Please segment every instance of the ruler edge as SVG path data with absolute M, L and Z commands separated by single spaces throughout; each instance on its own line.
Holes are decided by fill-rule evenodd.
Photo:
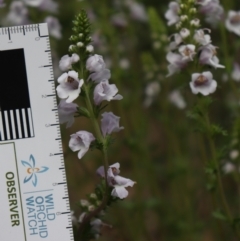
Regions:
M 15 34 L 20 32 L 23 31 L 23 35 L 26 35 L 26 32 L 31 32 L 37 31 L 38 33 L 38 37 L 43 38 L 48 38 L 49 43 L 50 47 L 51 60 L 52 62 L 52 53 L 50 39 L 49 32 L 48 23 L 44 23 L 30 24 L 11 26 L 4 27 L 0 27 L 0 36 L 8 35 L 9 36 L 9 40 L 11 40 L 10 35 L 11 34 Z M 8 140 L 10 141 L 5 140 L 4 143 L 0 143 L 0 145 L 4 145 L 13 143 L 14 148 L 15 162 L 17 171 L 18 179 L 19 194 L 21 199 L 21 205 L 23 224 L 24 228 L 24 233 L 25 241 L 27 241 L 25 224 L 23 208 L 22 198 L 20 185 L 19 174 L 16 156 L 16 149 L 15 142 L 12 140 Z M 66 184 L 65 184 L 67 188 L 67 199 L 64 195 L 64 199 L 68 201 L 70 205 L 69 192 L 69 191 L 67 179 L 66 168 L 65 162 L 64 153 L 62 153 L 63 158 L 64 172 L 64 173 L 66 177 Z M 66 228 L 70 231 L 69 234 L 70 239 L 74 240 L 73 225 L 71 221 L 69 228 L 69 224 Z M 66 205 L 66 207 L 68 214 L 68 215 L 71 220 L 71 210 L 70 206 Z M 63 150 L 63 146 L 61 129 L 59 125 L 60 135 L 60 142 L 62 150 Z M 44 27 L 46 31 L 47 30 L 46 34 L 42 35 L 41 34 L 41 27 Z M 53 68 L 53 64 L 51 67 L 53 73 L 54 81 L 54 85 L 56 89 L 56 87 L 55 78 Z M 55 117 L 59 124 L 59 115 L 55 116 Z M 55 90 L 54 94 L 57 101 L 57 95 Z M 3 49 L 6 50 L 8 49 Z M 58 213 L 57 211 L 56 214 Z

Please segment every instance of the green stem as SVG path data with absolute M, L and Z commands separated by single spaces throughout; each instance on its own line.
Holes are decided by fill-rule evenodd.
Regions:
M 224 24 L 221 24 L 220 26 L 220 30 L 221 36 L 224 55 L 224 60 L 226 69 L 228 76 L 230 76 L 231 70 L 231 65 L 229 56 L 228 51 L 228 45 L 227 41 L 226 32 Z
M 210 133 L 211 133 L 211 127 L 209 118 L 208 114 L 205 114 L 205 120 L 207 125 L 208 131 L 208 138 L 212 155 L 213 160 L 215 165 L 217 177 L 218 186 L 220 194 L 222 205 L 224 209 L 228 219 L 237 237 L 240 239 L 240 234 L 236 228 L 232 225 L 234 220 L 233 219 L 233 215 L 232 217 L 231 211 L 227 202 L 227 201 L 224 190 L 222 181 L 221 172 L 218 161 L 217 160 L 216 149 L 215 144 Z
M 108 186 L 107 175 L 107 171 L 109 166 L 108 161 L 107 149 L 105 139 L 102 134 L 101 131 L 99 124 L 94 112 L 94 108 L 92 103 L 90 99 L 89 90 L 87 83 L 84 83 L 83 88 L 85 92 L 85 102 L 90 115 L 90 117 L 95 133 L 98 141 L 102 144 L 103 148 L 104 162 L 104 171 L 106 183 L 106 189 Z M 84 73 L 84 69 L 85 63 L 82 61 L 81 60 L 80 67 L 80 76 L 82 76 L 85 81 L 86 79 Z

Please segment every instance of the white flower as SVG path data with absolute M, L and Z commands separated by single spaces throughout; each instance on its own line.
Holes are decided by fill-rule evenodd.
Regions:
M 128 59 L 124 58 L 122 58 L 119 62 L 119 67 L 124 70 L 129 69 L 130 65 L 130 63 Z
M 115 115 L 111 112 L 105 112 L 102 114 L 101 125 L 101 129 L 104 137 L 105 136 L 108 134 L 111 134 L 113 132 L 118 132 L 123 129 L 125 128 L 123 127 L 119 127 L 119 123 L 120 117 L 119 117 Z
M 41 5 L 44 0 L 23 0 L 23 2 L 27 5 L 32 7 L 36 7 L 40 6 L 40 3 Z
M 123 13 L 117 13 L 119 14 L 114 14 L 111 18 L 111 22 L 114 26 L 122 28 L 126 27 L 128 24 L 126 17 Z
M 70 135 L 71 138 L 69 142 L 69 146 L 71 150 L 75 152 L 75 151 L 79 151 L 78 154 L 78 158 L 81 159 L 88 150 L 92 141 L 96 140 L 95 139 L 92 133 L 85 131 L 78 131 L 77 133 Z
M 209 32 L 211 31 L 207 29 L 202 30 L 204 29 L 199 29 L 201 30 L 196 30 L 194 36 L 195 41 L 200 44 L 202 45 L 206 45 L 210 43 L 211 43 L 211 38 L 209 34 L 205 34 L 204 31 L 205 30 L 207 30 Z
M 186 107 L 186 103 L 181 94 L 180 91 L 176 90 L 175 90 L 171 92 L 169 96 L 169 98 L 170 102 L 174 104 L 174 105 L 180 109 L 184 109 Z
M 183 39 L 189 36 L 190 34 L 190 33 L 189 29 L 185 28 L 183 28 L 180 30 L 180 34 Z
M 223 7 L 220 5 L 219 0 L 212 0 L 206 3 L 206 4 L 201 6 L 199 10 L 199 12 L 206 15 L 206 19 L 205 17 L 206 22 L 210 23 L 211 25 L 215 26 L 218 22 L 223 21 L 224 11 Z
M 202 5 L 206 5 L 213 0 L 196 0 L 196 2 L 195 0 L 196 4 Z
M 104 100 L 110 101 L 113 100 L 121 100 L 123 97 L 121 95 L 117 94 L 118 90 L 115 84 L 109 84 L 108 81 L 103 81 L 105 82 L 101 82 L 97 85 L 96 86 L 94 90 L 94 101 L 96 105 L 98 105 Z
M 12 23 L 12 24 L 21 25 L 29 23 L 28 16 L 28 10 L 24 4 L 23 2 L 19 1 L 13 1 L 10 6 L 10 10 L 6 18 L 6 21 Z
M 146 97 L 144 101 L 144 105 L 145 107 L 149 107 L 152 103 L 155 97 L 159 94 L 160 90 L 160 85 L 158 81 L 154 81 L 150 83 L 146 86 L 145 91 Z
M 68 55 L 64 55 L 60 60 L 59 63 L 59 67 L 62 71 L 66 71 L 72 68 L 72 64 L 73 64 L 79 61 L 80 59 L 80 58 L 77 54 L 73 54 L 70 58 Z
M 200 73 L 196 73 L 192 74 L 192 79 L 190 83 L 190 85 L 192 92 L 193 93 L 195 94 L 200 93 L 205 96 L 215 92 L 217 86 L 217 82 L 211 78 L 213 77 L 211 72 L 207 71 L 207 72 Z
M 58 9 L 58 3 L 53 1 L 54 0 L 43 0 L 41 4 L 40 4 L 38 8 L 43 11 L 51 12 L 53 13 L 57 13 Z M 29 0 L 27 1 L 31 1 L 33 0 Z
M 102 56 L 96 54 L 92 56 L 91 56 L 87 59 L 86 66 L 87 70 L 89 70 L 91 72 L 98 72 L 105 69 L 105 65 L 106 66 Z
M 108 69 L 103 69 L 103 70 L 90 74 L 88 80 L 90 79 L 96 83 L 103 82 L 109 80 L 111 76 L 110 70 Z
M 182 43 L 182 36 L 180 34 L 176 33 L 174 34 L 173 34 L 169 37 L 171 41 L 172 39 L 174 40 L 170 42 L 169 47 L 170 52 L 171 50 L 175 50 L 178 46 L 179 45 Z
M 224 164 L 222 168 L 224 173 L 228 174 L 233 172 L 236 171 L 236 167 L 233 163 L 229 162 L 228 162 Z
M 232 72 L 231 75 L 232 79 L 238 82 L 240 81 L 240 65 L 238 63 L 234 63 L 234 67 Z
M 66 102 L 69 103 L 76 99 L 79 95 L 81 91 L 81 89 L 80 89 L 84 82 L 83 79 L 79 80 L 78 77 L 78 73 L 74 71 L 70 71 L 67 73 L 65 73 L 61 75 L 58 79 L 58 83 L 61 85 L 58 85 L 56 89 L 58 94 L 59 98 L 64 99 L 66 99 Z
M 235 33 L 236 34 L 240 36 L 240 11 L 234 11 L 230 10 L 228 13 L 228 16 L 225 22 L 225 25 L 228 30 Z
M 77 220 L 74 214 L 74 211 L 71 210 L 71 217 L 72 223 L 73 225 L 77 225 Z
M 102 221 L 99 219 L 94 219 L 94 220 L 90 222 L 90 225 L 93 227 L 91 228 L 93 232 L 99 234 L 101 230 L 102 225 Z
M 85 218 L 86 214 L 86 212 L 83 212 L 79 217 L 78 222 L 81 223 L 82 223 L 84 218 Z
M 193 61 L 193 58 L 195 55 L 196 54 L 195 49 L 196 48 L 195 45 L 189 44 L 187 45 L 181 45 L 179 48 L 179 53 L 183 56 L 182 60 L 185 61 Z
M 103 222 L 101 222 L 103 221 L 99 219 L 95 219 L 90 222 L 91 228 L 91 230 L 95 237 L 95 239 L 98 239 L 99 237 L 100 232 L 101 234 L 101 228 L 104 226 L 111 228 L 112 228 L 112 226 L 107 224 Z
M 128 190 L 127 192 L 126 187 L 131 187 L 137 182 L 135 182 L 130 179 L 125 178 L 118 175 L 115 175 L 111 181 L 111 184 L 114 188 L 111 193 L 111 195 L 117 197 L 121 199 L 126 198 L 128 195 Z
M 169 4 L 169 8 L 165 14 L 165 17 L 168 21 L 168 26 L 172 25 L 178 22 L 179 20 L 178 11 L 179 13 L 180 8 L 178 3 L 176 2 L 170 2 Z
M 146 20 L 147 22 L 148 17 L 144 6 L 141 4 L 137 2 L 131 1 L 129 1 L 128 4 L 129 10 L 130 8 L 131 17 L 136 20 L 145 22 Z
M 210 44 L 204 46 L 198 50 L 202 51 L 201 52 L 199 58 L 199 62 L 202 64 L 206 64 L 214 67 L 215 68 L 225 68 L 225 66 L 219 64 L 219 60 L 217 56 L 215 55 L 217 54 L 216 47 Z
M 66 127 L 68 128 L 69 127 L 74 123 L 74 115 L 77 110 L 78 105 L 74 103 L 66 103 L 66 101 L 65 100 L 61 100 L 58 106 L 58 110 L 59 116 L 60 124 L 67 123 Z
M 61 39 L 62 37 L 61 30 L 61 26 L 58 19 L 55 17 L 50 16 L 46 17 L 44 21 L 47 23 L 48 23 L 49 33 L 49 34 L 57 39 Z
M 117 197 L 121 199 L 125 198 L 128 196 L 128 192 L 125 188 L 130 186 L 132 187 L 136 182 L 133 181 L 129 179 L 119 176 L 120 170 L 119 171 L 120 164 L 118 163 L 116 163 L 110 166 L 109 167 L 107 172 L 108 182 L 111 187 L 113 187 L 113 189 L 111 193 L 111 195 Z M 104 172 L 104 167 L 102 166 L 98 168 L 97 172 L 100 176 L 104 178 L 105 177 Z
M 172 52 L 168 52 L 167 56 L 166 57 L 168 61 L 170 64 L 169 63 L 168 68 L 169 74 L 166 76 L 168 77 L 179 71 L 185 67 L 186 67 L 187 63 L 187 61 L 183 59 L 181 55 L 179 54 L 174 53 Z
M 229 155 L 231 159 L 236 159 L 239 155 L 239 151 L 235 149 L 231 151 Z

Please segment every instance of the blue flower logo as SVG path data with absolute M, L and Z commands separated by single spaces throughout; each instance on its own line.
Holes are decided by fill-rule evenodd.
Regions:
M 26 183 L 32 180 L 32 183 L 35 188 L 37 185 L 38 180 L 37 177 L 38 177 L 37 174 L 46 172 L 49 168 L 45 166 L 40 167 L 36 167 L 35 163 L 35 159 L 32 154 L 31 154 L 29 158 L 29 162 L 25 161 L 22 160 L 21 162 L 23 166 L 27 168 L 26 170 L 27 174 L 27 175 L 24 179 L 24 183 Z

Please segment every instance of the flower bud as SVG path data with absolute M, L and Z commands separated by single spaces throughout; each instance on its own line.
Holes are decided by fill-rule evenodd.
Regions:
M 80 201 L 80 205 L 83 207 L 87 207 L 91 204 L 87 201 L 89 200 L 81 199 Z
M 188 18 L 188 16 L 186 15 L 181 15 L 180 18 L 182 22 L 183 20 L 183 22 L 187 20 Z
M 197 10 L 196 8 L 191 8 L 189 11 L 190 14 L 196 14 Z
M 90 205 L 89 207 L 88 205 L 88 211 L 90 212 L 95 210 L 95 206 L 94 205 Z
M 88 45 L 86 48 L 86 51 L 90 53 L 92 53 L 94 51 L 94 47 L 92 45 Z
M 182 28 L 180 32 L 180 34 L 183 39 L 189 36 L 190 35 L 190 31 L 188 29 L 184 28 Z
M 192 26 L 199 27 L 200 25 L 200 20 L 196 18 L 192 20 L 191 19 L 190 24 Z
M 85 45 L 81 42 L 78 42 L 77 45 L 79 48 L 83 47 Z

